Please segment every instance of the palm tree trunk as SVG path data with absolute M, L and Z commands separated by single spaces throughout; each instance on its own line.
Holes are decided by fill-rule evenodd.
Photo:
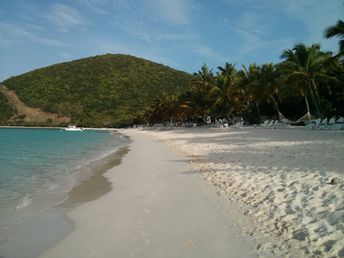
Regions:
M 307 96 L 306 95 L 304 96 L 307 110 L 307 112 L 309 115 L 310 118 L 310 110 Z
M 309 87 L 310 95 L 311 93 L 312 100 L 315 106 L 317 115 L 319 117 L 321 117 L 320 109 L 319 107 L 319 103 L 316 98 L 313 90 L 313 89 L 317 89 L 316 88 L 316 85 L 314 80 L 311 80 Z M 313 88 L 312 90 L 311 84 L 313 87 Z
M 276 100 L 273 95 L 270 95 L 274 103 L 274 105 L 278 115 L 278 120 L 280 120 L 280 113 L 277 101 Z
M 256 106 L 257 110 L 258 120 L 258 125 L 260 122 L 261 114 L 259 104 L 256 102 L 254 102 Z

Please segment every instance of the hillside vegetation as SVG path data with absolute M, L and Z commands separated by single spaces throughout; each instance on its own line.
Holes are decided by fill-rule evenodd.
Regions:
M 0 93 L 3 94 L 5 101 L 1 104 L 0 102 L 0 110 L 7 110 L 7 114 L 1 122 L 0 120 L 1 125 L 28 125 L 33 126 L 37 125 L 54 126 L 58 126 L 64 124 L 69 124 L 71 120 L 70 117 L 60 115 L 56 113 L 52 113 L 43 111 L 39 108 L 30 107 L 20 100 L 16 93 L 12 90 L 9 90 L 5 85 L 0 85 Z
M 3 84 L 18 95 L 21 101 L 32 107 L 37 107 L 47 112 L 56 113 L 61 116 L 71 117 L 72 121 L 80 126 L 109 127 L 117 127 L 130 125 L 139 120 L 147 111 L 152 104 L 155 96 L 165 93 L 172 95 L 178 95 L 186 91 L 192 76 L 184 72 L 178 71 L 163 65 L 132 56 L 107 54 L 54 65 L 36 70 L 5 80 Z
M 7 125 L 10 118 L 15 115 L 15 111 L 10 104 L 8 100 L 4 94 L 0 92 L 0 125 Z

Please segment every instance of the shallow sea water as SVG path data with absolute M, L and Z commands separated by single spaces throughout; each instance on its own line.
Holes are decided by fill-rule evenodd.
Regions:
M 40 234 L 39 230 L 46 231 L 46 226 L 57 223 L 60 227 L 61 234 L 57 233 L 50 234 L 50 242 L 62 234 L 67 232 L 72 227 L 63 216 L 63 211 L 55 208 L 67 199 L 71 190 L 81 182 L 91 177 L 97 171 L 104 166 L 104 162 L 111 164 L 107 161 L 121 148 L 129 144 L 129 140 L 121 135 L 112 131 L 96 131 L 68 132 L 57 129 L 0 129 L 0 257 L 10 258 L 11 254 L 5 256 L 13 243 L 15 248 L 21 247 L 26 250 L 26 257 L 35 257 L 35 252 L 30 255 L 27 251 L 31 248 L 38 249 L 29 243 L 35 240 L 35 234 Z M 33 239 L 21 239 L 25 234 L 25 230 Z M 43 242 L 42 238 L 37 237 L 38 241 Z

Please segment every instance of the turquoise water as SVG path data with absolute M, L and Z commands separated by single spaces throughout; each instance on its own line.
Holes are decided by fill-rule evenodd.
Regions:
M 118 148 L 127 144 L 128 140 L 119 134 L 109 132 L 101 131 L 67 132 L 57 129 L 0 129 L 0 246 L 6 244 L 16 233 L 18 226 L 38 214 L 45 211 L 64 200 L 68 196 L 68 192 L 81 180 L 90 175 L 91 172 L 86 165 L 91 162 L 103 158 L 117 150 Z

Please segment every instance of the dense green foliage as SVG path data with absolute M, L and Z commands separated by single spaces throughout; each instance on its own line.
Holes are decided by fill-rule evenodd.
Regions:
M 342 20 L 338 20 L 336 24 L 331 26 L 330 26 L 325 30 L 324 35 L 326 38 L 337 37 L 339 37 L 340 38 L 339 43 L 339 55 L 344 55 L 344 23 Z
M 284 50 L 281 55 L 282 61 L 277 64 L 266 64 L 258 65 L 253 63 L 248 68 L 244 66 L 241 70 L 237 70 L 234 64 L 226 63 L 224 67 L 218 67 L 218 71 L 214 73 L 205 65 L 195 74 L 189 91 L 178 98 L 157 98 L 149 117 L 151 123 L 171 121 L 178 122 L 206 120 L 210 118 L 213 122 L 216 118 L 223 118 L 235 122 L 236 118 L 243 117 L 248 123 L 259 123 L 267 118 L 282 119 L 286 117 L 295 122 L 309 120 L 312 116 L 319 117 L 344 116 L 344 62 L 340 60 L 338 56 L 334 57 L 331 53 L 321 51 L 318 44 L 307 46 L 301 43 L 295 45 L 293 49 Z M 304 120 L 299 120 L 302 116 Z
M 159 95 L 163 92 L 170 94 L 178 94 L 186 91 L 192 76 L 186 73 L 175 70 L 166 66 L 142 59 L 126 55 L 117 55 L 107 54 L 54 65 L 33 71 L 19 76 L 13 77 L 3 82 L 6 86 L 15 91 L 22 101 L 33 107 L 38 107 L 45 111 L 57 113 L 62 115 L 71 116 L 74 122 L 81 126 L 127 126 L 139 121 L 148 108 L 153 102 L 153 96 Z
M 241 70 L 237 70 L 234 64 L 226 63 L 224 67 L 218 67 L 216 74 L 204 64 L 194 76 L 190 90 L 176 98 L 157 98 L 147 118 L 151 123 L 171 121 L 175 122 L 198 121 L 208 122 L 209 118 L 213 121 L 218 118 L 225 118 L 230 122 L 235 122 L 237 118 L 242 117 L 249 123 L 260 123 L 263 119 L 270 118 L 281 120 L 287 117 L 296 124 L 300 122 L 309 120 L 313 117 L 335 117 L 344 116 L 344 23 L 341 19 L 335 24 L 325 29 L 324 34 L 325 38 L 339 37 L 339 51 L 335 56 L 330 52 L 321 50 L 319 44 L 306 45 L 302 43 L 295 44 L 293 48 L 281 51 L 281 62 L 277 64 L 270 63 L 259 65 L 252 63 L 249 67 L 243 66 Z
M 6 125 L 8 124 L 8 120 L 13 116 L 15 112 L 14 110 L 8 102 L 8 101 L 5 95 L 3 95 L 0 91 L 0 125 Z
M 281 62 L 277 64 L 270 63 L 259 65 L 253 63 L 240 69 L 231 63 L 227 63 L 214 72 L 204 64 L 198 72 L 191 75 L 146 60 L 124 55 L 103 55 L 60 64 L 40 69 L 6 80 L 4 84 L 15 91 L 26 104 L 48 111 L 71 117 L 73 122 L 83 126 L 126 126 L 138 123 L 159 123 L 195 121 L 206 121 L 222 118 L 234 121 L 238 117 L 243 117 L 248 123 L 258 123 L 267 118 L 280 119 L 288 118 L 296 123 L 316 117 L 344 116 L 344 86 L 343 21 L 339 20 L 336 24 L 327 28 L 324 32 L 325 37 L 339 37 L 339 51 L 335 56 L 330 52 L 321 50 L 319 43 L 307 46 L 302 43 L 295 44 L 293 48 L 281 51 Z M 12 113 L 9 108 L 5 116 Z M 1 105 L 6 102 L 0 100 Z

